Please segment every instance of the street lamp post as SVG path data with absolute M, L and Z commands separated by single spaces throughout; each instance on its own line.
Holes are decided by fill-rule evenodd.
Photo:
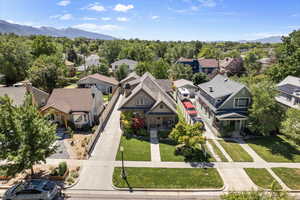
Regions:
M 122 169 L 121 176 L 124 180 L 125 179 L 127 178 L 124 165 L 124 148 L 122 145 L 120 148 L 122 163 Z

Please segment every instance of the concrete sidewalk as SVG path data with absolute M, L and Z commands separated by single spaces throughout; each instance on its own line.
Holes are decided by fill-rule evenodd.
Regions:
M 151 129 L 150 131 L 150 135 L 151 151 L 151 161 L 154 162 L 160 162 L 161 160 L 160 154 L 159 143 L 157 133 L 157 129 Z

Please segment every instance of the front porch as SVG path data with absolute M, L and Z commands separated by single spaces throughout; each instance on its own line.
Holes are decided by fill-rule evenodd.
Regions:
M 228 114 L 216 115 L 213 122 L 213 126 L 218 130 L 221 137 L 239 137 L 243 136 L 243 130 L 245 129 L 247 117 L 241 114 L 235 113 L 226 113 Z

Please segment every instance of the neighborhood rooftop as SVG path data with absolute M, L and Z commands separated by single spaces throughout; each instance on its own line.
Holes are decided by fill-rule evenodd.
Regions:
M 79 80 L 79 82 L 80 82 L 86 79 L 91 78 L 104 82 L 114 85 L 118 85 L 119 83 L 115 78 L 106 76 L 96 73 L 96 74 L 89 75 Z
M 242 84 L 229 79 L 228 77 L 222 75 L 218 75 L 208 82 L 198 85 L 199 88 L 203 90 L 209 95 L 214 98 L 216 98 L 226 96 L 239 91 L 241 88 L 246 87 Z

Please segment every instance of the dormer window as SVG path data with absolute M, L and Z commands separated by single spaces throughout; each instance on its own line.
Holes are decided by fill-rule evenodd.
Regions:
M 239 98 L 235 98 L 234 101 L 234 107 L 237 108 L 247 108 L 249 106 L 250 100 L 250 99 L 246 97 L 243 97 Z

